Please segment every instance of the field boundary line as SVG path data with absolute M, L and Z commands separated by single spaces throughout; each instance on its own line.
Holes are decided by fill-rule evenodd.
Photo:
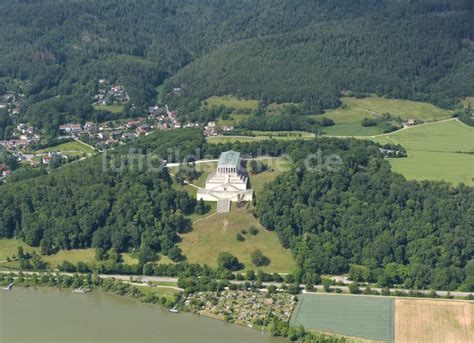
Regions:
M 462 126 L 470 129 L 474 129 L 474 128 L 468 125 L 461 121 L 457 118 L 454 118 L 456 122 L 460 124 Z

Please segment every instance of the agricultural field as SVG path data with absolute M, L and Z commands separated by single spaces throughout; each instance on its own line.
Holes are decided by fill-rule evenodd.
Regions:
M 473 186 L 474 168 L 474 130 L 455 120 L 448 120 L 439 122 L 415 126 L 392 133 L 374 138 L 378 143 L 391 143 L 400 144 L 407 149 L 408 158 L 389 159 L 393 170 L 404 175 L 409 179 L 426 180 L 444 180 L 455 184 L 462 183 Z
M 302 294 L 300 299 L 292 315 L 290 323 L 293 326 L 302 325 L 307 329 L 336 334 L 373 340 L 392 342 L 394 338 L 394 302 L 393 298 L 381 297 L 342 295 L 318 294 Z
M 474 341 L 474 304 L 465 302 L 430 300 L 395 299 L 395 343 L 412 342 L 421 342 L 440 343 L 447 342 L 468 343 Z
M 91 147 L 79 141 L 76 140 L 64 143 L 58 145 L 35 151 L 34 153 L 38 154 L 52 152 L 61 152 L 66 154 L 77 153 L 83 154 L 83 153 L 87 154 L 91 154 L 95 152 L 95 150 Z
M 324 114 L 338 123 L 353 122 L 356 118 L 373 117 L 378 114 L 388 113 L 406 119 L 412 118 L 421 119 L 424 121 L 433 121 L 450 117 L 451 112 L 428 103 L 398 99 L 387 99 L 376 96 L 372 96 L 364 98 L 358 99 L 354 97 L 342 97 L 341 100 L 343 106 L 335 110 L 328 111 Z
M 94 109 L 98 110 L 102 110 L 114 113 L 122 113 L 124 109 L 124 106 L 122 105 L 93 105 Z
M 214 213 L 204 218 L 193 223 L 193 231 L 181 235 L 182 241 L 179 245 L 183 252 L 189 262 L 194 263 L 207 264 L 214 267 L 217 266 L 217 257 L 220 252 L 229 252 L 238 258 L 240 262 L 244 264 L 246 269 L 261 269 L 267 272 L 289 272 L 296 266 L 290 250 L 284 249 L 281 245 L 275 232 L 269 231 L 263 228 L 255 218 L 244 208 L 238 208 L 233 204 L 229 213 Z M 257 248 L 261 250 L 263 254 L 269 258 L 271 262 L 268 266 L 257 268 L 251 263 L 250 252 Z M 241 242 L 236 239 L 236 234 L 242 230 L 248 230 L 253 225 L 259 230 L 258 235 L 244 234 L 245 241 Z
M 361 122 L 363 118 L 375 118 L 381 114 L 388 113 L 406 119 L 412 118 L 421 119 L 426 122 L 446 118 L 451 116 L 450 112 L 427 103 L 396 99 L 387 99 L 375 96 L 372 96 L 360 99 L 353 97 L 341 97 L 342 106 L 336 109 L 326 111 L 323 116 L 332 119 L 337 125 L 323 128 L 323 134 L 334 136 L 368 136 L 377 135 L 382 133 L 380 127 L 362 127 Z M 313 116 L 315 119 L 322 116 Z

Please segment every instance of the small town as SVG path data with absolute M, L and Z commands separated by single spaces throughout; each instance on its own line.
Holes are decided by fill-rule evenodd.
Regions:
M 43 144 L 44 134 L 42 130 L 25 122 L 21 122 L 21 105 L 25 95 L 20 92 L 16 94 L 9 93 L 2 96 L 4 103 L 0 104 L 0 108 L 6 109 L 12 121 L 16 123 L 10 135 L 12 139 L 0 140 L 0 146 L 13 155 L 18 163 L 17 167 L 28 166 L 35 168 L 41 166 L 62 164 L 74 161 L 77 157 L 84 158 L 92 155 L 94 151 L 103 151 L 131 141 L 139 137 L 158 130 L 163 131 L 194 127 L 200 127 L 199 123 L 183 123 L 179 120 L 177 112 L 169 109 L 167 105 L 158 105 L 148 106 L 147 112 L 140 116 L 129 119 L 120 119 L 99 123 L 88 121 L 84 123 L 71 122 L 59 125 L 58 134 L 53 144 L 49 148 Z M 118 80 L 111 83 L 104 79 L 98 80 L 99 91 L 92 99 L 94 107 L 98 109 L 108 110 L 111 106 L 123 106 L 131 101 L 123 85 Z M 209 121 L 202 129 L 203 135 L 208 137 L 234 130 L 234 126 L 218 126 L 215 121 Z M 82 142 L 93 150 L 78 156 L 76 151 L 60 151 L 61 144 L 70 141 Z M 13 174 L 13 167 L 3 162 L 0 166 L 0 182 L 5 182 L 8 177 Z M 178 87 L 174 92 L 180 92 Z M 54 146 L 59 146 L 56 151 Z M 50 163 L 54 161 L 59 163 Z

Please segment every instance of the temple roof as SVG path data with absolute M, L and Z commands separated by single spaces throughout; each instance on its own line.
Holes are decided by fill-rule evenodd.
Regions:
M 240 156 L 240 152 L 238 152 L 230 150 L 231 151 L 222 152 L 219 158 L 218 165 L 218 167 L 237 167 L 239 166 Z

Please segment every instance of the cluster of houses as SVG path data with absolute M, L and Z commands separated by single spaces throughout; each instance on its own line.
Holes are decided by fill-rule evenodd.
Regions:
M 119 81 L 117 81 L 111 84 L 105 79 L 99 79 L 99 87 L 98 92 L 93 98 L 94 103 L 98 105 L 102 105 L 123 104 L 127 103 L 130 99 L 126 91 L 122 85 Z
M 0 146 L 2 146 L 6 149 L 11 151 L 12 150 L 16 150 L 27 147 L 32 144 L 37 143 L 41 137 L 38 129 L 34 127 L 29 126 L 24 123 L 19 123 L 15 128 L 13 132 L 13 136 L 17 138 L 13 139 L 0 141 Z
M 7 164 L 1 164 L 0 167 L 0 182 L 4 180 L 4 178 L 5 178 L 11 175 L 12 172 Z
M 232 131 L 234 130 L 234 126 L 229 126 L 231 125 L 225 126 L 217 126 L 216 122 L 214 121 L 209 121 L 207 125 L 204 128 L 203 132 L 204 136 L 208 137 L 215 136 L 219 135 L 219 133 Z
M 199 124 L 186 124 L 182 125 L 177 116 L 176 111 L 170 111 L 167 106 L 158 106 L 156 105 L 148 107 L 147 115 L 131 119 L 126 122 L 120 121 L 115 122 L 110 122 L 103 126 L 99 126 L 89 121 L 83 125 L 76 123 L 70 123 L 59 126 L 59 131 L 62 136 L 73 136 L 75 137 L 88 136 L 89 141 L 93 142 L 100 148 L 106 148 L 115 144 L 129 141 L 143 135 L 146 135 L 155 130 L 161 130 L 178 129 L 184 127 L 195 127 Z
M 17 115 L 21 113 L 21 109 L 19 104 L 19 100 L 24 97 L 24 94 L 20 93 L 20 94 L 7 93 L 7 94 L 2 95 L 2 101 L 0 101 L 0 110 L 5 109 L 6 109 L 8 114 L 12 117 Z

